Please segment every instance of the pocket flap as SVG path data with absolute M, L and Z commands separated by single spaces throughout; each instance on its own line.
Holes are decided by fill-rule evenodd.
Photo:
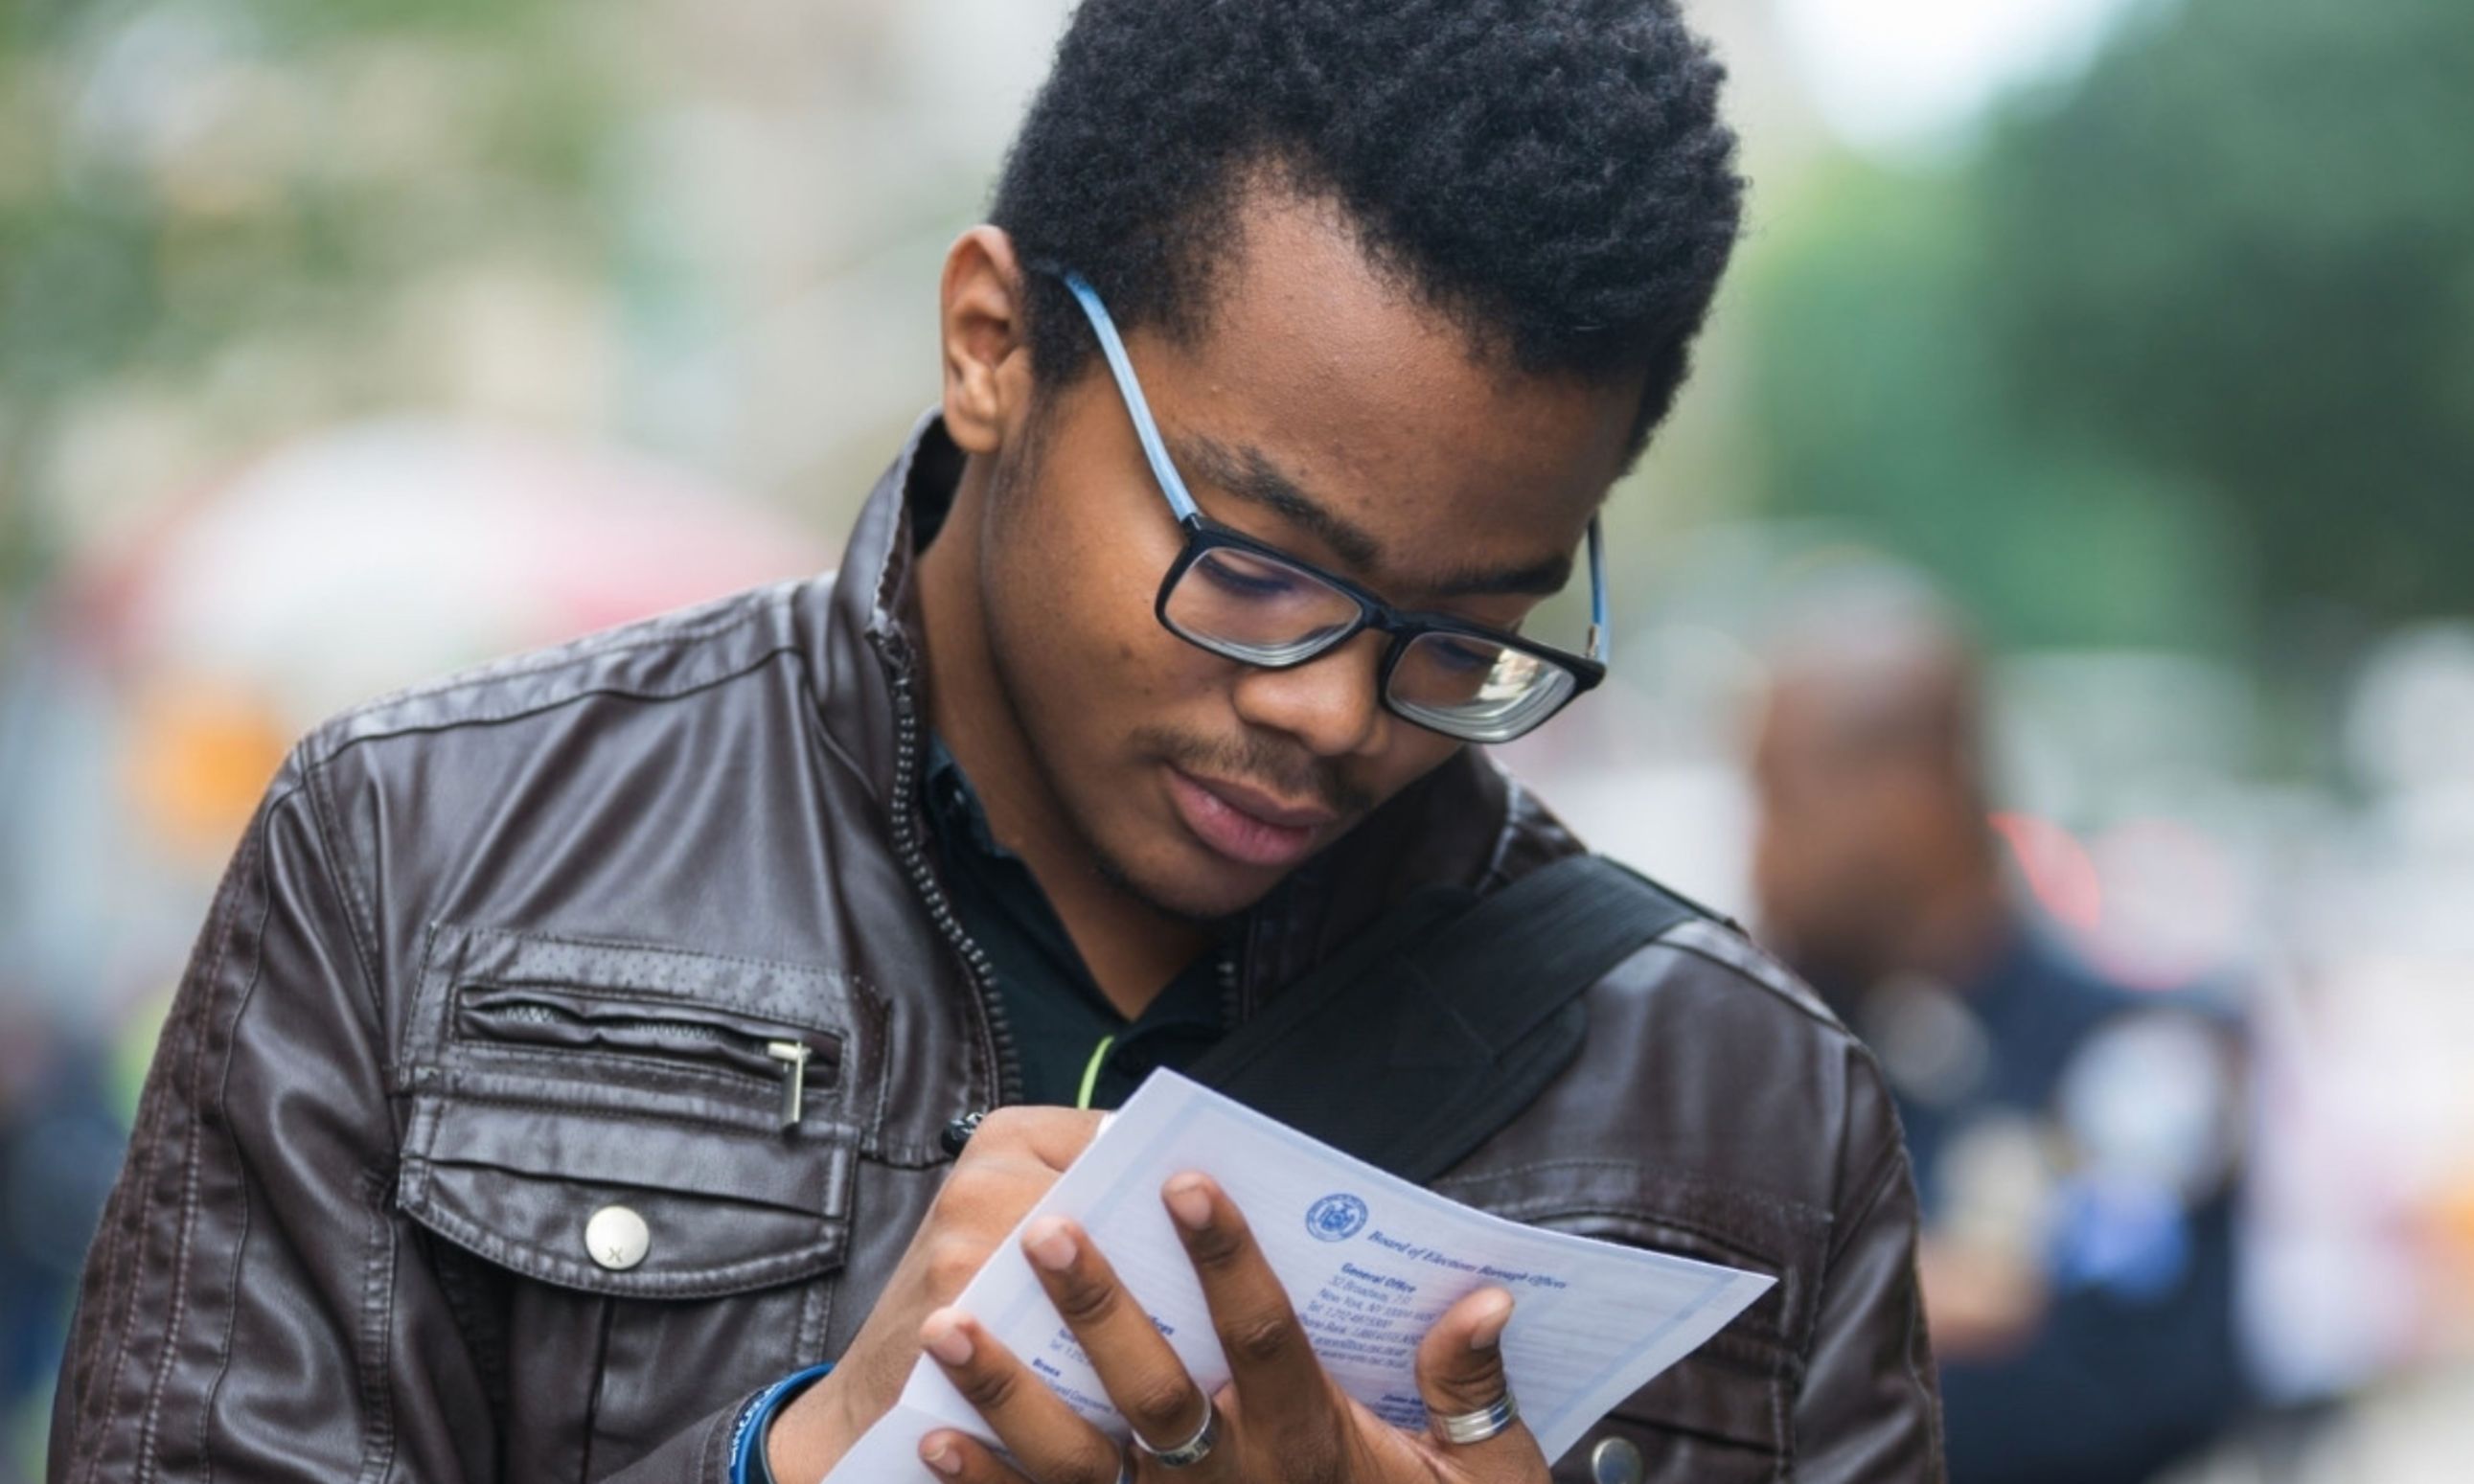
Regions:
M 485 1260 L 546 1283 L 618 1296 L 690 1298 L 719 1296 L 811 1277 L 839 1266 L 847 1238 L 847 1206 L 854 1156 L 847 1131 L 811 1126 L 769 1133 L 569 1107 L 527 1106 L 434 1096 L 419 1097 L 397 1186 L 398 1206 L 415 1221 Z M 586 1229 L 596 1214 L 616 1205 L 642 1219 L 645 1238 L 640 1258 L 621 1268 L 598 1262 L 586 1246 Z

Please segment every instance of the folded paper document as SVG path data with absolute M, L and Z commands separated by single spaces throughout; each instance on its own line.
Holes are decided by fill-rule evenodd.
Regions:
M 1216 1391 L 1229 1376 L 1197 1279 L 1159 1199 L 1160 1186 L 1179 1171 L 1198 1170 L 1216 1178 L 1242 1210 L 1333 1379 L 1377 1414 L 1406 1428 L 1425 1424 L 1413 1372 L 1415 1348 L 1435 1320 L 1462 1296 L 1490 1283 L 1510 1290 L 1516 1303 L 1502 1348 L 1520 1411 L 1550 1460 L 1567 1449 L 1619 1400 L 1704 1342 L 1771 1285 L 1769 1277 L 1516 1224 L 1443 1198 L 1366 1164 L 1171 1072 L 1152 1074 L 1025 1219 L 1067 1215 L 1081 1223 L 1201 1386 Z M 1044 1294 L 1016 1240 L 1004 1245 L 958 1301 L 1084 1416 L 1119 1440 L 1128 1431 Z M 922 1358 L 898 1403 L 827 1477 L 835 1484 L 938 1483 L 916 1456 L 921 1438 L 946 1425 L 987 1439 L 989 1429 L 931 1361 Z

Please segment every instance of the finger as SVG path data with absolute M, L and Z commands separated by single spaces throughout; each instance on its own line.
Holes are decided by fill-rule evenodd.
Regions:
M 1416 1366 L 1419 1387 L 1429 1413 L 1429 1432 L 1434 1442 L 1485 1477 L 1499 1459 L 1505 1467 L 1500 1476 L 1515 1477 L 1514 1461 L 1543 1468 L 1539 1447 L 1523 1423 L 1516 1422 L 1498 1435 L 1478 1443 L 1456 1443 L 1446 1435 L 1440 1419 L 1482 1413 L 1511 1396 L 1500 1342 L 1515 1310 L 1512 1296 L 1501 1288 L 1488 1287 L 1466 1296 L 1444 1312 L 1419 1344 Z
M 931 1314 L 920 1330 L 923 1347 L 963 1397 L 981 1415 L 1023 1472 L 1046 1484 L 1111 1484 L 1120 1474 L 1117 1446 L 1087 1423 L 971 1317 L 947 1307 Z
M 964 1148 L 961 1159 L 1027 1156 L 1058 1173 L 1068 1167 L 1095 1136 L 1105 1114 L 1100 1111 L 1038 1106 L 1018 1106 L 1000 1108 L 987 1113 Z
M 1332 1419 L 1332 1391 L 1284 1289 L 1255 1243 L 1242 1215 L 1221 1188 L 1206 1176 L 1189 1172 L 1172 1178 L 1163 1188 L 1163 1199 L 1200 1281 L 1235 1385 L 1249 1411 L 1303 1430 L 1321 1431 Z
M 1080 1344 L 1109 1399 L 1138 1436 L 1156 1448 L 1176 1448 L 1193 1437 L 1202 1424 L 1208 1404 L 1178 1356 L 1078 1224 L 1059 1218 L 1043 1218 L 1025 1232 L 1024 1248 L 1035 1275 L 1071 1332 Z
M 938 1430 L 920 1440 L 920 1458 L 939 1475 L 966 1484 L 1031 1484 L 1028 1479 L 982 1444 L 959 1432 Z

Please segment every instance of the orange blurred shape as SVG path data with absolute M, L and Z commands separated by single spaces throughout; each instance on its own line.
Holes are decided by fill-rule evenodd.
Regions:
M 190 678 L 152 680 L 139 688 L 129 710 L 124 780 L 134 815 L 150 837 L 175 854 L 218 859 L 229 852 L 285 755 L 289 740 L 270 705 L 244 688 Z
M 2051 821 L 2023 813 L 1996 812 L 1989 816 L 1990 825 L 2009 845 L 2027 886 L 2043 910 L 2057 921 L 2083 933 L 2095 933 L 2103 921 L 2103 891 L 2099 872 L 2091 854 L 2069 830 Z
M 2460 1171 L 2455 1181 L 2441 1190 L 2431 1205 L 2434 1235 L 2469 1277 L 2474 1278 L 2474 1166 Z
M 2455 1180 L 2438 1191 L 2416 1224 L 2428 1244 L 2442 1311 L 2427 1316 L 2437 1331 L 2433 1342 L 2458 1353 L 2474 1345 L 2474 1166 L 2460 1170 Z

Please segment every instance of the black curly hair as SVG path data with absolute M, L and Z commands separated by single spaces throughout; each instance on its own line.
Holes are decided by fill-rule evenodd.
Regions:
M 1147 325 L 1188 341 L 1206 327 L 1212 281 L 1248 186 L 1263 178 L 1341 205 L 1375 262 L 1466 329 L 1480 353 L 1504 355 L 1523 373 L 1606 377 L 1647 373 L 1634 450 L 1669 409 L 1738 231 L 1743 186 L 1716 101 L 1724 72 L 1668 0 L 1083 0 L 1005 163 L 991 212 L 1027 265 L 1084 274 L 1127 328 Z M 1032 273 L 1027 315 L 1034 369 L 1045 383 L 1065 385 L 1097 349 L 1067 290 L 1049 273 Z

